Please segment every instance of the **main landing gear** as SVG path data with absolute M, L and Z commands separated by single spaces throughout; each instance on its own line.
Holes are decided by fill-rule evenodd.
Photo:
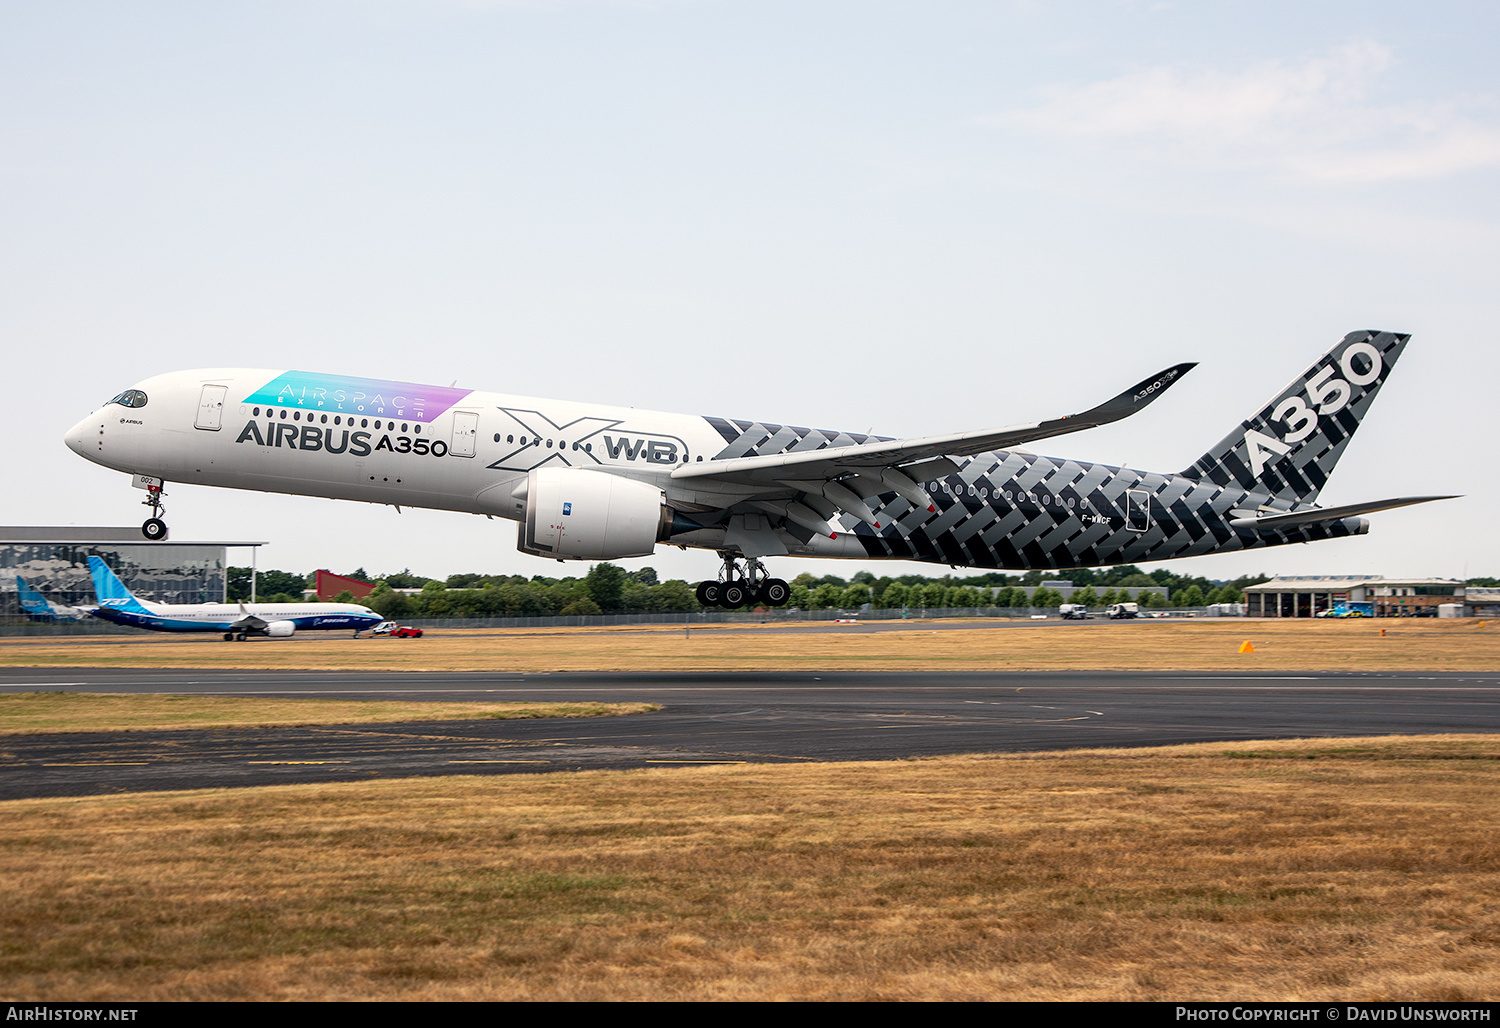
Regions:
M 160 484 L 146 485 L 149 498 L 141 503 L 151 508 L 152 516 L 142 524 L 141 529 L 143 536 L 149 541 L 161 541 L 166 539 L 168 534 L 168 528 L 161 516 L 166 512 L 161 498 L 165 495 Z
M 747 558 L 742 565 L 734 552 L 722 552 L 724 568 L 718 581 L 703 581 L 697 586 L 696 595 L 701 605 L 734 609 L 752 604 L 778 607 L 786 604 L 790 597 L 790 586 L 783 580 L 769 577 L 767 570 L 758 559 Z

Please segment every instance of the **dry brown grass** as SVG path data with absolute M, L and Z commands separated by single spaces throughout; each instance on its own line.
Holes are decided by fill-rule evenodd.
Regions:
M 0 803 L 0 994 L 11 1000 L 324 999 L 1495 999 L 1500 990 L 1499 736 L 1218 744 L 1147 750 L 945 758 L 878 764 L 790 765 L 420 780 Z
M 268 697 L 181 696 L 154 694 L 49 693 L 0 694 L 0 736 L 11 734 L 225 728 L 263 728 L 308 725 L 385 723 L 475 718 L 517 719 L 615 716 L 658 710 L 660 705 L 647 703 L 480 703 L 288 699 Z
M 855 624 L 832 631 L 766 632 L 755 626 L 662 627 L 609 630 L 545 629 L 497 634 L 467 632 L 431 633 L 422 640 L 359 640 L 310 636 L 248 644 L 226 644 L 221 641 L 154 637 L 108 642 L 27 637 L 0 639 L 0 666 L 101 666 L 443 671 L 503 671 L 990 670 L 1136 669 L 1145 670 L 1419 670 L 1490 671 L 1500 666 L 1500 623 L 1465 619 L 1417 621 L 1330 621 L 1258 619 L 1208 622 L 1092 623 L 1063 625 L 1003 624 L 959 631 L 937 630 L 923 622 L 907 622 L 900 631 L 876 631 Z M 1246 639 L 1254 644 L 1255 654 L 1237 652 Z

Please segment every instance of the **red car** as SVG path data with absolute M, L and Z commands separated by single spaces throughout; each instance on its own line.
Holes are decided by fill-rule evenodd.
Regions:
M 402 625 L 393 621 L 386 621 L 377 625 L 370 631 L 373 636 L 389 636 L 399 638 L 418 638 L 423 636 L 423 629 Z

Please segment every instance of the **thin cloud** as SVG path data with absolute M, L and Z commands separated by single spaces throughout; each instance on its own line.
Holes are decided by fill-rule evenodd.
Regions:
M 1238 73 L 1164 66 L 1094 83 L 1054 87 L 1041 105 L 985 119 L 986 123 L 1043 134 L 1134 143 L 1151 152 L 1201 164 L 1263 167 L 1297 179 L 1317 181 L 1372 181 L 1428 179 L 1500 165 L 1500 130 L 1494 125 L 1494 112 L 1457 101 L 1380 105 L 1369 100 L 1374 88 L 1396 64 L 1389 49 L 1375 42 L 1359 42 L 1295 64 L 1267 61 Z

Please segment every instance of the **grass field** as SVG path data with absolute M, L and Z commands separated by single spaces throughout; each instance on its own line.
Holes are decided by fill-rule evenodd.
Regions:
M 1218 744 L 1149 750 L 940 758 L 882 764 L 776 765 L 402 781 L 0 803 L 0 995 L 10 1000 L 370 999 L 1162 999 L 1489 1000 L 1500 994 L 1500 736 Z
M 1500 621 L 1448 620 L 1333 621 L 1246 619 L 1241 620 L 1058 624 L 1002 623 L 965 630 L 938 629 L 931 624 L 907 622 L 896 632 L 855 624 L 828 631 L 769 632 L 757 626 L 643 627 L 594 630 L 560 629 L 496 632 L 433 632 L 421 640 L 357 639 L 309 634 L 288 639 L 226 644 L 218 639 L 146 636 L 115 641 L 19 637 L 0 638 L 0 666 L 101 666 L 195 668 L 546 672 L 550 671 L 881 670 L 1250 669 L 1299 670 L 1492 670 L 1500 666 Z M 1244 641 L 1252 642 L 1255 653 L 1238 652 Z
M 1500 735 L 1290 741 L 846 763 L 445 778 L 0 802 L 0 1000 L 383 999 L 532 999 L 1495 1000 L 1500 990 Z M 244 645 L 192 640 L 0 640 L 0 664 L 373 670 L 1120 669 L 1493 670 L 1500 665 L 1500 627 L 1471 622 L 1239 622 L 1012 626 L 979 629 L 771 633 L 753 627 L 432 635 L 418 642 L 307 638 Z M 50 694 L 0 700 L 0 730 L 29 731 L 98 725 L 278 724 L 411 713 L 330 702 Z
M 45 692 L 37 693 L 0 694 L 0 734 L 227 728 L 262 728 L 317 724 L 386 723 L 477 718 L 515 719 L 593 717 L 640 713 L 660 709 L 655 703 L 457 703 L 258 698 L 210 696 L 136 695 Z

